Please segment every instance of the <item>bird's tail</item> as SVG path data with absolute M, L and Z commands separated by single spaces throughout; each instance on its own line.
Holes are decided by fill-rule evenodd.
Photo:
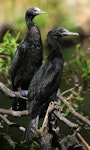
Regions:
M 26 128 L 25 135 L 24 133 L 23 141 L 27 141 L 33 139 L 31 138 L 35 138 L 36 134 L 35 136 L 35 132 L 38 128 L 39 116 L 38 116 L 35 118 L 31 119 L 31 116 L 30 118 L 28 126 Z

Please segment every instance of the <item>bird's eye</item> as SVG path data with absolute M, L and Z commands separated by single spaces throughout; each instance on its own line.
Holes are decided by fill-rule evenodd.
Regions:
M 62 33 L 65 31 L 63 30 L 59 31 Z
M 30 15 L 28 13 L 27 17 L 29 18 Z

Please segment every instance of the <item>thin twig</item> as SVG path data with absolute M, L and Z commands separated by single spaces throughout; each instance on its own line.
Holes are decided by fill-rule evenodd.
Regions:
M 10 126 L 16 123 L 13 122 L 10 122 L 4 115 L 0 114 L 0 118 L 7 124 Z
M 89 120 L 74 110 L 74 109 L 64 98 L 60 93 L 58 90 L 57 94 L 57 98 L 61 100 L 59 101 L 61 101 L 67 106 L 70 111 L 74 116 L 79 118 L 81 120 L 88 124 L 90 127 L 90 120 Z
M 63 116 L 63 114 L 62 114 L 58 111 L 54 110 L 54 113 L 57 118 L 62 121 L 68 126 L 73 129 L 74 129 L 78 128 L 78 124 L 76 124 L 72 122 Z
M 13 122 L 10 122 L 4 115 L 0 114 L 0 117 L 5 123 L 11 127 L 15 127 L 24 132 L 25 132 L 25 128 L 24 127 L 17 124 Z
M 45 117 L 43 122 L 42 126 L 41 130 L 42 129 L 43 132 L 44 130 L 48 125 L 48 119 L 49 115 L 54 109 L 54 104 L 55 103 L 51 102 L 48 107 Z
M 76 133 L 77 136 L 81 141 L 87 149 L 88 150 L 90 150 L 90 146 L 89 145 L 85 140 L 80 134 L 81 133 Z
M 0 54 L 0 58 L 4 59 L 11 58 L 9 55 L 6 55 Z
M 73 87 L 69 89 L 63 92 L 62 91 L 62 96 L 68 93 L 68 92 L 72 92 L 75 88 L 76 87 Z
M 43 129 L 48 126 L 48 118 L 49 114 L 53 111 L 53 112 L 58 119 L 62 121 L 71 128 L 75 129 L 78 128 L 78 124 L 73 123 L 66 118 L 61 114 L 59 110 L 55 110 L 57 109 L 55 105 L 54 106 L 54 102 L 51 102 L 48 107 L 44 120 L 42 125 L 42 129 Z
M 17 143 L 13 141 L 9 135 L 6 135 L 6 133 L 4 133 L 2 134 L 4 138 L 9 144 L 14 150 Z

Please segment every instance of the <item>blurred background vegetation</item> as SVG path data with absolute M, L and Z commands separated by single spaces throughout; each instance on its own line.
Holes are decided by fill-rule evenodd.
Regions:
M 42 14 L 42 18 L 44 18 L 41 22 L 39 18 L 37 21 L 42 29 L 42 28 L 47 29 L 47 31 L 52 27 L 56 25 L 57 26 L 62 26 L 70 28 L 70 29 L 80 25 L 83 25 L 84 21 L 88 19 L 86 18 L 90 19 L 89 17 L 90 11 L 89 12 L 90 5 L 90 1 L 88 0 L 52 0 L 32 0 L 24 0 L 20 1 L 16 0 L 12 1 L 13 0 L 0 0 L 1 5 L 0 6 L 0 24 L 4 22 L 5 22 L 13 26 L 14 28 L 19 30 L 19 31 L 23 29 L 24 31 L 25 25 L 24 16 L 26 11 L 28 7 L 35 6 L 40 7 L 40 8 L 48 13 L 47 16 L 43 16 Z M 43 33 L 44 34 L 46 30 L 44 30 Z M 41 17 L 40 15 L 39 17 Z M 22 23 L 22 27 L 21 25 Z
M 25 35 L 27 31 L 27 28 L 25 20 L 25 13 L 28 8 L 32 6 L 36 6 L 43 10 L 47 12 L 47 14 L 37 16 L 34 20 L 35 23 L 39 26 L 41 33 L 43 43 L 44 47 L 44 54 L 47 55 L 46 40 L 46 36 L 48 31 L 52 29 L 54 27 L 63 27 L 68 29 L 71 31 L 75 31 L 80 33 L 80 40 L 83 36 L 85 40 L 85 43 L 84 40 L 78 42 L 80 42 L 80 47 L 83 49 L 88 49 L 89 43 L 90 23 L 90 1 L 88 0 L 43 0 L 24 0 L 20 1 L 16 0 L 0 0 L 1 5 L 0 6 L 0 42 L 4 44 L 0 44 L 0 72 L 4 72 L 4 74 L 5 78 L 9 79 L 9 70 L 12 58 L 15 53 L 18 44 L 22 39 Z M 69 59 L 73 53 L 73 52 L 77 51 L 75 47 L 73 47 L 73 51 L 69 50 L 65 52 L 65 60 L 69 60 Z M 67 45 L 66 43 L 67 48 L 72 44 L 77 44 L 77 42 L 78 41 L 74 41 L 76 43 L 73 43 L 73 40 L 74 39 L 70 40 L 69 41 Z M 8 29 L 9 30 L 8 34 L 4 35 Z M 71 55 L 68 54 L 70 53 Z M 6 65 L 7 62 L 7 67 Z
M 36 6 L 43 10 L 47 12 L 47 15 L 41 15 L 36 17 L 35 20 L 35 21 L 40 28 L 41 29 L 42 37 L 45 41 L 45 38 L 47 33 L 52 27 L 57 26 L 62 26 L 71 30 L 75 30 L 80 27 L 81 30 L 81 26 L 85 26 L 85 24 L 86 22 L 88 27 L 90 19 L 89 17 L 90 13 L 89 9 L 90 3 L 90 1 L 88 0 L 50 0 L 29 0 L 24 0 L 20 1 L 16 0 L 0 0 L 1 5 L 0 6 L 0 25 L 5 24 L 11 25 L 10 26 L 10 27 L 15 29 L 15 30 L 20 32 L 24 35 L 25 34 L 26 26 L 24 18 L 26 10 L 30 7 L 32 6 Z M 85 30 L 87 30 L 86 28 Z

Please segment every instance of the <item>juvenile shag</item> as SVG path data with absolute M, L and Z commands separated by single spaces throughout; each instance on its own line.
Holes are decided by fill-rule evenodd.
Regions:
M 59 40 L 63 37 L 65 36 L 74 35 L 74 36 L 79 34 L 77 33 L 69 32 L 69 31 L 63 28 L 55 28 L 48 32 L 47 38 L 47 42 L 50 50 L 51 51 L 45 63 L 41 66 L 32 79 L 30 83 L 28 93 L 29 91 L 28 97 L 28 101 L 29 105 L 28 109 L 30 114 L 30 118 L 28 128 L 27 126 L 26 132 L 24 138 L 24 140 L 27 140 L 31 138 L 32 136 L 32 132 L 29 130 L 32 128 L 37 129 L 38 127 L 39 116 L 41 115 L 42 110 L 45 106 L 49 104 L 50 101 L 54 101 L 56 96 L 56 94 L 60 84 L 60 81 L 62 73 L 63 65 L 63 61 L 62 52 Z
M 42 64 L 43 54 L 43 48 L 41 39 L 41 35 L 39 29 L 32 21 L 35 16 L 46 13 L 46 12 L 40 10 L 39 8 L 35 7 L 30 7 L 26 12 L 25 18 L 28 29 L 28 31 L 25 37 L 22 41 L 18 47 L 18 48 L 12 62 L 11 71 L 11 77 L 13 89 L 14 91 L 23 90 L 28 90 L 28 87 L 31 80 L 33 76 L 38 69 Z M 14 100 L 12 108 L 14 110 L 22 110 L 26 109 L 26 101 L 24 101 L 19 98 L 18 100 Z

